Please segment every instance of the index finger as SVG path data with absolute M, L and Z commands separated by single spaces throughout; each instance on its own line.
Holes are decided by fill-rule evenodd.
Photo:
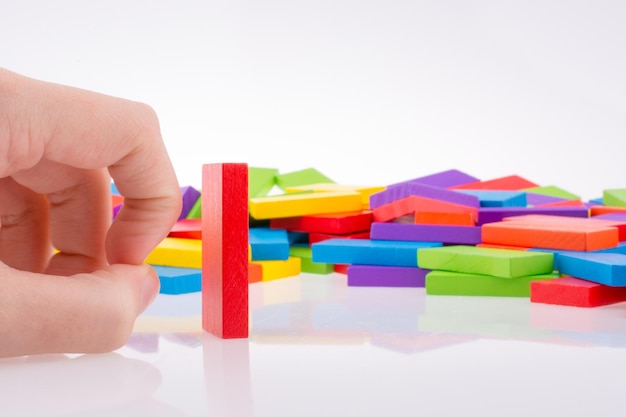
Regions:
M 157 116 L 153 109 L 145 104 L 67 86 L 39 81 L 11 73 L 9 96 L 12 100 L 8 119 L 10 135 L 7 160 L 14 163 L 1 167 L 4 175 L 10 175 L 13 171 L 32 167 L 44 158 L 67 165 L 85 169 L 107 168 L 119 191 L 125 197 L 123 206 L 109 230 L 106 246 L 108 261 L 112 263 L 141 263 L 149 253 L 167 234 L 178 217 L 182 203 L 180 188 L 171 161 L 164 145 Z

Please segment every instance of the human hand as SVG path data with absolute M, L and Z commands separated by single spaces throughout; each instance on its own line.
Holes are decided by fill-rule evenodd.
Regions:
M 83 353 L 112 351 L 123 345 L 129 337 L 136 317 L 152 302 L 159 289 L 158 277 L 153 269 L 142 263 L 148 254 L 167 234 L 181 211 L 180 187 L 161 137 L 157 116 L 147 105 L 70 87 L 34 80 L 0 68 L 0 287 L 0 357 L 48 353 Z M 111 224 L 110 178 L 124 197 L 124 205 Z

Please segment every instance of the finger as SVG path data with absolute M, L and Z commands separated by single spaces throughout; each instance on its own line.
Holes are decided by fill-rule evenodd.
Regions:
M 83 169 L 108 168 L 120 192 L 125 198 L 125 203 L 110 231 L 107 248 L 110 263 L 140 263 L 167 234 L 177 219 L 183 204 L 176 176 L 162 139 L 157 115 L 148 105 L 82 90 L 34 80 L 14 74 L 0 73 L 0 77 L 9 78 L 7 95 L 12 98 L 10 107 L 5 104 L 4 122 L 10 142 L 9 146 L 0 142 L 7 154 L 0 158 L 0 176 L 12 175 L 16 172 L 31 168 L 44 158 Z M 3 97 L 0 93 L 0 108 Z
M 86 170 L 71 167 L 47 160 L 43 160 L 33 168 L 14 175 L 14 179 L 24 186 L 39 194 L 46 195 L 49 204 L 50 236 L 52 243 L 58 251 L 52 258 L 46 272 L 51 274 L 70 275 L 83 272 L 92 272 L 106 265 L 105 246 L 105 238 L 111 221 L 110 180 L 106 170 Z
M 48 203 L 44 196 L 37 194 L 15 182 L 12 178 L 1 178 L 0 183 L 0 261 L 20 270 L 35 272 L 43 272 L 48 263 L 52 250 L 48 233 Z
M 0 297 L 0 357 L 19 356 L 46 353 L 95 353 L 108 352 L 119 348 L 128 340 L 137 317 L 155 297 L 159 290 L 158 277 L 153 269 L 145 265 L 113 265 L 90 274 L 81 274 L 70 276 L 45 276 L 13 269 L 0 263 L 0 281 L 3 287 Z

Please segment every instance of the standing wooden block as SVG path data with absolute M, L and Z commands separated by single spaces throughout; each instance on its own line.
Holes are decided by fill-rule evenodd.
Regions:
M 243 163 L 217 163 L 203 165 L 202 189 L 202 326 L 204 330 L 221 338 L 227 339 L 248 337 L 248 219 L 248 165 Z

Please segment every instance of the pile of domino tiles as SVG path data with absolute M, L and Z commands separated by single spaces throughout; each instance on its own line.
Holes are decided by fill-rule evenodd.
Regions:
M 249 279 L 251 283 L 295 276 L 303 272 L 316 274 L 346 273 L 348 286 L 424 287 L 429 295 L 459 295 L 527 297 L 533 302 L 592 307 L 626 300 L 626 189 L 604 190 L 601 200 L 582 201 L 579 196 L 555 186 L 542 186 L 517 175 L 482 180 L 458 170 L 448 170 L 390 185 L 358 186 L 339 184 L 312 168 L 282 174 L 278 169 L 249 167 Z M 183 284 L 171 289 L 167 282 L 182 282 L 180 276 L 192 271 L 198 276 L 201 263 L 200 244 L 200 193 L 191 187 L 184 187 L 184 211 L 170 234 L 147 260 L 158 268 L 162 281 L 162 292 L 178 293 L 199 290 L 199 285 Z

